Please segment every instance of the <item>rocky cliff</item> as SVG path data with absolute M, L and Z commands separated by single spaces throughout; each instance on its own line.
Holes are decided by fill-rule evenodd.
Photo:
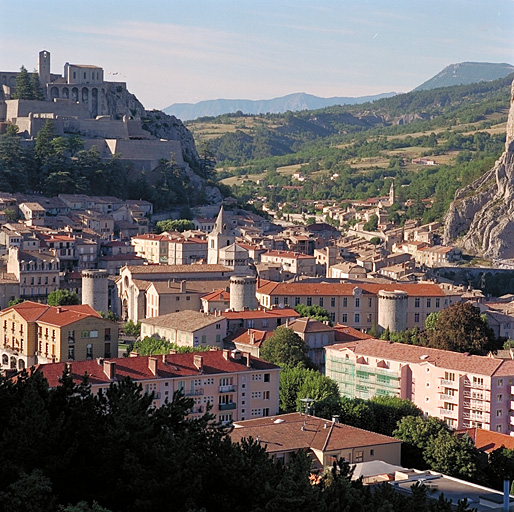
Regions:
M 445 239 L 447 243 L 453 243 L 474 254 L 492 258 L 514 258 L 514 81 L 511 90 L 511 100 L 507 126 L 505 150 L 492 169 L 480 178 L 469 185 L 457 191 L 455 198 L 450 207 L 445 219 Z
M 109 83 L 106 93 L 109 112 L 113 119 L 121 119 L 126 116 L 141 120 L 142 128 L 155 137 L 168 140 L 178 140 L 181 144 L 183 158 L 186 163 L 183 172 L 189 179 L 190 183 L 197 189 L 203 192 L 208 203 L 217 203 L 222 200 L 222 196 L 218 188 L 206 184 L 205 180 L 194 171 L 200 167 L 200 160 L 192 134 L 184 125 L 182 121 L 173 116 L 157 110 L 147 111 L 135 95 L 129 92 L 126 88 L 114 83 Z

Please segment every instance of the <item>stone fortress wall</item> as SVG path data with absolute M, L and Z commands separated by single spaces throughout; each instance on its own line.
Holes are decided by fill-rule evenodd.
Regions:
M 84 140 L 86 149 L 97 146 L 102 158 L 109 158 L 116 154 L 121 155 L 121 160 L 132 161 L 135 169 L 151 171 L 159 165 L 161 160 L 173 158 L 179 166 L 185 165 L 183 159 L 181 141 L 158 139 L 142 128 L 140 114 L 144 111 L 139 103 L 139 108 L 131 108 L 130 102 L 121 106 L 117 104 L 128 92 L 124 82 L 108 82 L 104 80 L 104 70 L 99 66 L 65 64 L 63 75 L 51 74 L 50 69 L 50 52 L 44 50 L 39 53 L 38 75 L 46 96 L 46 101 L 11 99 L 15 86 L 17 72 L 0 72 L 0 124 L 11 123 L 18 126 L 20 135 L 32 140 L 48 119 L 52 119 L 57 135 L 72 134 L 80 135 Z M 131 112 L 134 116 L 120 115 L 119 111 L 125 109 Z

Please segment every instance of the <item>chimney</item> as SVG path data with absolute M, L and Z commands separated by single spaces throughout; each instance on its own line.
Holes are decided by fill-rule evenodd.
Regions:
M 186 282 L 187 281 L 183 280 L 181 281 L 180 282 L 180 293 L 185 293 L 186 291 Z
M 332 422 L 335 423 L 339 423 L 339 415 L 333 415 L 332 418 Z
M 177 354 L 177 350 L 174 349 L 170 349 L 169 352 L 170 355 L 174 355 Z
M 249 369 L 252 365 L 251 357 L 251 353 L 249 352 L 244 353 L 244 354 L 246 357 L 246 364 Z
M 228 361 L 229 359 L 230 351 L 227 349 L 223 349 L 223 355 L 224 359 Z
M 167 364 L 166 355 L 167 354 L 162 354 L 162 362 L 163 364 Z
M 116 378 L 116 363 L 112 361 L 103 361 L 103 368 L 104 372 L 108 379 L 112 380 Z
M 148 366 L 150 370 L 154 376 L 157 375 L 157 369 L 158 359 L 155 357 L 149 357 L 148 360 Z
M 255 335 L 254 331 L 249 330 L 250 338 L 250 343 L 255 343 Z
M 289 326 L 289 318 L 287 318 L 285 323 L 285 327 L 288 328 Z
M 61 307 L 57 307 L 57 310 L 56 310 L 58 314 L 62 313 L 62 308 Z
M 204 372 L 203 371 L 203 356 L 199 355 L 194 355 L 193 363 L 200 373 Z

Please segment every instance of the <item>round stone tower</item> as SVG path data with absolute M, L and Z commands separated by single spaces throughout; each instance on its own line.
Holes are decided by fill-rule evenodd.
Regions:
M 397 290 L 393 291 L 387 291 L 381 290 L 378 294 L 378 327 L 381 332 L 387 329 L 391 331 L 406 331 L 407 319 L 408 294 L 405 292 Z
M 82 304 L 87 304 L 97 311 L 102 311 L 107 313 L 108 309 L 108 271 L 103 269 L 99 270 L 86 270 L 82 271 Z
M 237 311 L 242 311 L 246 308 L 252 310 L 257 309 L 258 305 L 256 295 L 256 277 L 250 276 L 231 276 L 230 281 L 230 309 Z

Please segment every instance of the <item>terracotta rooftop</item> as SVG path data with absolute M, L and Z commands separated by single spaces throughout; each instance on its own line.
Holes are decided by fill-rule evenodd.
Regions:
M 301 316 L 294 309 L 290 308 L 276 308 L 278 309 L 266 310 L 265 309 L 238 311 L 227 311 L 222 314 L 227 320 L 248 319 L 277 318 L 296 318 Z
M 483 429 L 475 427 L 456 431 L 457 435 L 463 435 L 466 433 L 470 436 L 477 449 L 486 453 L 490 453 L 495 450 L 501 448 L 502 446 L 510 450 L 514 450 L 514 437 L 509 435 Z
M 335 340 L 339 342 L 345 342 L 372 338 L 373 337 L 363 332 L 348 326 L 341 324 L 335 324 L 334 328 L 336 332 L 335 335 Z
M 275 370 L 279 367 L 255 357 L 251 357 L 251 368 L 247 367 L 245 357 L 237 361 L 231 357 L 225 359 L 222 351 L 215 350 L 195 354 L 191 353 L 185 354 L 175 354 L 163 356 L 154 356 L 157 360 L 157 374 L 153 374 L 149 367 L 149 356 L 106 359 L 108 361 L 116 363 L 116 377 L 119 381 L 127 376 L 136 381 L 164 378 L 182 377 L 200 375 L 212 375 L 226 373 L 244 372 L 254 370 Z M 85 373 L 88 373 L 90 384 L 107 384 L 111 382 L 104 373 L 102 364 L 97 360 L 76 361 L 71 364 L 72 376 L 76 383 L 80 383 Z M 39 365 L 35 367 L 34 371 L 43 373 L 51 387 L 56 387 L 63 372 L 66 363 L 52 363 L 54 364 Z M 203 359 L 203 367 L 201 373 L 194 363 L 194 355 L 201 355 Z
M 204 281 L 202 280 L 186 282 L 186 293 L 197 293 L 201 294 L 210 293 L 208 294 L 214 293 L 213 290 L 225 289 L 225 287 L 229 285 L 229 279 L 225 280 L 212 280 Z M 164 281 L 152 281 L 149 287 L 153 286 L 158 294 L 176 294 L 180 292 L 181 285 L 180 281 L 171 281 L 168 280 Z
M 351 283 L 314 283 L 307 281 L 294 282 L 290 283 L 287 282 L 281 283 L 270 281 L 258 288 L 258 293 L 269 295 L 277 295 L 290 296 L 294 295 L 303 296 L 353 296 L 353 290 L 357 287 L 361 289 L 365 293 L 377 295 L 380 290 L 391 291 L 404 291 L 411 296 L 444 297 L 445 293 L 437 284 L 423 283 L 409 283 L 375 284 L 361 283 L 357 284 Z
M 227 338 L 227 340 L 238 344 L 247 345 L 250 347 L 255 346 L 260 347 L 265 340 L 273 335 L 273 331 L 266 331 L 255 329 L 247 329 L 241 328 Z
M 38 321 L 57 326 L 63 326 L 85 318 L 93 316 L 98 318 L 102 318 L 94 309 L 87 305 L 79 305 L 55 307 L 30 301 L 25 301 L 15 306 L 3 310 L 4 314 L 10 311 L 15 311 L 21 315 L 27 322 L 33 322 Z
M 317 320 L 313 318 L 298 318 L 292 322 L 287 326 L 296 332 L 306 333 L 311 332 L 322 332 L 333 331 L 334 329 L 328 325 Z
M 213 301 L 228 301 L 230 298 L 230 293 L 223 288 L 219 288 L 206 295 L 202 297 L 202 300 L 204 300 L 208 302 Z
M 275 257 L 295 259 L 314 259 L 314 256 L 310 256 L 305 254 L 297 253 L 289 251 L 284 251 L 272 250 L 274 251 L 269 251 L 262 254 L 260 258 L 268 256 L 271 257 Z
M 145 319 L 140 323 L 158 327 L 169 328 L 189 332 L 194 332 L 200 329 L 224 320 L 224 316 L 216 316 L 201 312 L 190 310 L 176 312 Z
M 342 352 L 349 350 L 355 354 L 377 358 L 417 364 L 426 363 L 437 367 L 475 374 L 491 376 L 502 376 L 501 368 L 508 373 L 514 371 L 514 361 L 507 361 L 485 356 L 479 356 L 413 345 L 397 343 L 371 338 L 332 345 L 325 348 L 327 352 Z
M 259 439 L 262 445 L 266 447 L 268 453 L 292 451 L 310 448 L 324 452 L 339 451 L 350 448 L 402 443 L 397 439 L 358 428 L 312 416 L 307 416 L 297 413 L 292 413 L 277 416 L 234 422 L 234 429 L 230 435 L 233 442 L 238 442 L 245 438 Z
M 217 264 L 197 265 L 193 264 L 191 265 L 154 265 L 132 266 L 127 266 L 129 271 L 136 274 L 147 273 L 184 273 L 188 272 L 190 273 L 213 272 L 232 272 L 231 268 Z

